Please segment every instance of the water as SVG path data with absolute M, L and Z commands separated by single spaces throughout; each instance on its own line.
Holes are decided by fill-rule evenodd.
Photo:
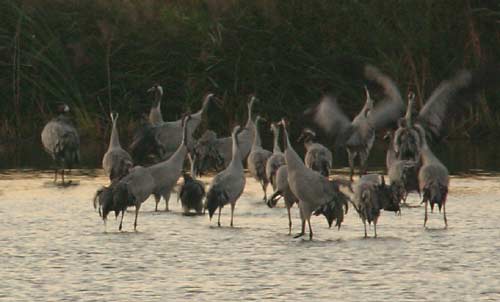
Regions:
M 286 212 L 285 208 L 269 209 L 261 200 L 261 192 L 256 182 L 249 178 L 245 192 L 236 207 L 234 228 L 229 228 L 229 208 L 224 208 L 221 228 L 216 227 L 216 220 L 210 222 L 207 216 L 183 217 L 174 193 L 170 202 L 172 213 L 155 213 L 153 199 L 148 200 L 140 210 L 138 232 L 133 232 L 133 212 L 125 213 L 124 232 L 117 232 L 118 222 L 110 218 L 106 233 L 100 218 L 91 205 L 91 199 L 97 187 L 108 182 L 99 169 L 74 171 L 72 179 L 79 184 L 63 188 L 51 184 L 52 172 L 45 170 L 3 170 L 0 180 L 0 244 L 2 248 L 0 255 L 0 301 L 163 301 L 167 300 L 226 301 L 271 299 L 285 301 L 336 301 L 384 301 L 392 297 L 399 301 L 500 301 L 500 267 L 496 259 L 500 252 L 499 225 L 500 175 L 487 173 L 452 177 L 447 211 L 450 227 L 444 231 L 442 217 L 439 213 L 431 214 L 427 230 L 422 227 L 424 210 L 415 194 L 409 197 L 411 208 L 403 208 L 402 217 L 384 212 L 379 221 L 378 238 L 363 239 L 363 226 L 356 213 L 350 210 L 340 231 L 329 229 L 324 217 L 313 217 L 312 222 L 315 238 L 312 242 L 288 236 Z M 293 232 L 299 231 L 298 209 L 293 207 Z
M 229 228 L 229 208 L 223 209 L 222 228 L 216 227 L 216 218 L 211 223 L 207 216 L 184 217 L 173 193 L 170 203 L 172 212 L 155 213 L 153 199 L 148 200 L 140 210 L 138 232 L 133 232 L 133 212 L 126 213 L 123 232 L 117 232 L 118 222 L 110 218 L 106 231 L 91 202 L 95 190 L 108 182 L 99 168 L 105 146 L 84 142 L 82 146 L 82 170 L 74 170 L 71 177 L 76 185 L 63 188 L 52 185 L 51 161 L 35 141 L 11 146 L 0 146 L 0 243 L 2 249 L 0 256 L 0 301 L 131 301 L 194 300 L 198 301 L 273 300 L 299 300 L 385 301 L 390 298 L 400 301 L 500 301 L 500 266 L 496 258 L 500 251 L 498 224 L 500 217 L 500 177 L 499 146 L 493 143 L 481 148 L 469 143 L 453 142 L 434 147 L 436 152 L 453 174 L 447 210 L 450 227 L 444 231 L 442 217 L 439 213 L 431 214 L 427 230 L 422 227 L 424 210 L 417 195 L 409 195 L 410 208 L 403 208 L 402 217 L 384 212 L 379 221 L 378 238 L 363 239 L 363 225 L 352 207 L 340 231 L 329 229 L 324 217 L 314 217 L 312 221 L 315 238 L 313 242 L 288 236 L 287 216 L 285 208 L 269 209 L 261 200 L 262 194 L 257 183 L 248 177 L 245 192 L 236 207 L 234 228 Z M 379 170 L 384 164 L 384 145 L 379 143 L 374 149 L 370 161 L 371 170 Z M 345 175 L 345 159 L 343 154 L 335 154 L 337 173 Z M 300 230 L 297 207 L 292 210 L 294 234 Z

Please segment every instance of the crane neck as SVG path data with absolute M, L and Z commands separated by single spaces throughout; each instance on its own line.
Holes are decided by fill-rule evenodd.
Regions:
M 248 103 L 247 105 L 248 111 L 248 117 L 246 125 L 246 127 L 249 127 L 253 122 L 252 115 L 254 99 L 253 97 Z
M 301 159 L 295 151 L 291 145 L 286 127 L 287 126 L 283 125 L 283 138 L 285 149 L 285 155 L 286 163 L 288 168 L 288 172 L 291 173 L 295 172 L 304 167 L 305 167 L 304 164 Z
M 233 131 L 232 136 L 232 159 L 230 164 L 231 166 L 235 166 L 243 168 L 242 162 L 242 158 L 241 153 L 239 147 L 238 131 Z
M 191 178 L 196 179 L 196 176 L 195 165 L 193 157 L 192 158 L 191 153 L 188 153 L 188 157 L 190 164 L 190 170 Z
M 182 132 L 183 130 L 182 140 L 181 144 L 185 146 L 187 146 L 187 141 L 188 123 L 190 122 L 191 118 L 189 115 L 188 117 L 184 118 Z
M 408 105 L 407 110 L 405 115 L 406 125 L 409 128 L 413 127 L 412 115 L 413 105 L 414 102 L 413 99 L 409 99 L 408 101 Z
M 151 107 L 158 108 L 156 109 L 160 110 L 161 102 L 163 94 L 163 92 L 158 88 L 155 89 L 155 94 L 153 106 Z
M 275 127 L 273 127 L 273 132 L 274 136 L 273 137 L 273 153 L 280 153 L 282 152 L 280 147 L 279 144 L 279 128 Z
M 119 139 L 119 134 L 117 128 L 117 118 L 114 118 L 112 121 L 112 129 L 111 133 L 110 140 L 109 148 L 117 147 L 121 147 Z
M 260 120 L 261 119 L 257 118 L 254 125 L 255 129 L 254 139 L 253 140 L 253 144 L 252 148 L 259 147 L 263 146 L 262 145 L 261 142 L 261 138 L 259 132 L 259 128 Z
M 373 105 L 373 100 L 372 100 L 368 89 L 365 86 L 366 99 L 365 104 L 361 112 L 366 118 L 368 115 L 373 109 L 374 103 Z

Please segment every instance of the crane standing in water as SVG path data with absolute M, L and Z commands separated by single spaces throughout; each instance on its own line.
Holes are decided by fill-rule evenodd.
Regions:
M 395 122 L 402 116 L 404 108 L 401 96 L 397 87 L 391 79 L 376 68 L 369 65 L 365 67 L 364 74 L 367 79 L 376 83 L 383 88 L 385 99 L 382 103 L 374 107 L 374 102 L 365 86 L 366 98 L 365 105 L 356 117 L 351 122 L 340 108 L 335 98 L 325 95 L 317 106 L 307 111 L 308 113 L 312 113 L 316 124 L 329 134 L 336 137 L 336 144 L 346 148 L 348 155 L 350 170 L 350 177 L 352 182 L 354 171 L 354 160 L 359 156 L 360 164 L 360 175 L 365 174 L 367 161 L 369 155 L 374 142 L 376 130 Z
M 266 173 L 266 165 L 268 160 L 273 153 L 267 150 L 262 147 L 260 135 L 259 128 L 261 121 L 266 121 L 261 117 L 257 115 L 254 125 L 255 129 L 255 133 L 253 143 L 249 154 L 247 160 L 247 165 L 248 169 L 253 177 L 261 184 L 264 194 L 263 201 L 266 202 L 267 200 L 267 189 L 269 182 Z
M 104 156 L 102 161 L 102 165 L 106 175 L 109 176 L 111 182 L 117 179 L 120 179 L 128 173 L 129 169 L 133 167 L 133 162 L 131 157 L 128 152 L 124 150 L 121 146 L 119 139 L 119 135 L 117 127 L 117 121 L 119 114 L 117 113 L 111 113 L 110 115 L 112 123 L 112 130 L 109 144 L 108 149 Z
M 61 169 L 62 184 L 65 184 L 64 174 L 66 169 L 72 169 L 73 165 L 79 163 L 80 157 L 80 140 L 79 135 L 72 121 L 68 115 L 70 108 L 66 103 L 58 104 L 57 111 L 60 114 L 47 123 L 43 129 L 41 135 L 42 144 L 47 152 Z M 58 169 L 56 166 L 55 173 L 54 182 L 57 182 Z

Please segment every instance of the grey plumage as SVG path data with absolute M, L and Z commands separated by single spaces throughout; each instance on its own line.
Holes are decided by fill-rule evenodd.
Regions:
M 255 135 L 256 135 L 256 129 L 255 124 L 253 118 L 253 107 L 255 102 L 258 102 L 258 99 L 252 95 L 247 105 L 247 110 L 248 114 L 247 121 L 245 125 L 244 129 L 239 135 L 238 139 L 240 152 L 241 152 L 242 160 L 246 160 L 251 150 Z
M 153 194 L 155 198 L 155 211 L 158 211 L 158 204 L 163 196 L 166 204 L 165 210 L 169 211 L 168 205 L 172 189 L 173 189 L 181 175 L 185 158 L 188 152 L 187 144 L 188 132 L 188 124 L 191 117 L 188 114 L 183 121 L 183 134 L 182 139 L 175 153 L 168 159 L 149 167 L 148 168 L 154 180 L 154 185 Z
M 161 124 L 164 122 L 161 111 L 161 102 L 163 94 L 163 89 L 161 85 L 155 84 L 154 86 L 149 89 L 148 88 L 148 92 L 154 92 L 154 101 L 152 104 L 149 115 L 149 121 L 151 125 L 156 126 Z
M 43 129 L 41 135 L 41 139 L 43 146 L 46 151 L 61 169 L 62 182 L 64 185 L 64 169 L 71 169 L 73 165 L 79 163 L 80 159 L 80 140 L 79 135 L 71 119 L 67 115 L 70 109 L 67 104 L 59 104 L 58 109 L 59 115 L 47 123 Z M 57 181 L 58 168 L 56 168 L 54 182 Z
M 329 176 L 329 171 L 332 167 L 332 154 L 330 150 L 323 145 L 314 141 L 316 137 L 316 133 L 310 129 L 307 128 L 303 130 L 301 135 L 298 140 L 299 141 L 303 140 L 306 153 L 304 159 L 305 165 L 309 168 L 318 172 L 327 177 Z
M 201 175 L 211 170 L 219 172 L 229 165 L 231 154 L 231 137 L 222 138 L 218 138 L 215 132 L 211 130 L 206 130 L 203 134 L 197 141 L 193 151 L 193 158 L 196 168 L 197 175 Z
M 272 154 L 271 152 L 262 148 L 260 135 L 259 130 L 259 124 L 263 119 L 259 116 L 257 116 L 254 124 L 255 130 L 254 140 L 252 146 L 252 147 L 247 159 L 247 166 L 250 173 L 257 181 L 261 184 L 264 195 L 263 200 L 266 201 L 267 199 L 267 187 L 269 183 L 266 173 L 266 167 L 267 161 Z
M 390 143 L 386 155 L 386 167 L 390 185 L 392 186 L 397 194 L 400 201 L 406 202 L 407 197 L 410 192 L 417 192 L 420 196 L 420 191 L 418 181 L 418 173 L 420 166 L 420 159 L 417 159 L 417 161 L 411 160 L 398 159 L 395 151 L 393 147 L 393 134 L 391 130 L 386 136 Z
M 117 126 L 118 113 L 111 113 L 112 128 L 109 145 L 107 151 L 103 157 L 102 164 L 105 174 L 109 177 L 111 182 L 120 179 L 128 173 L 129 169 L 133 167 L 133 162 L 131 156 L 122 148 L 119 140 L 119 136 Z
M 235 126 L 232 132 L 232 160 L 226 169 L 216 175 L 212 180 L 209 190 L 207 194 L 206 207 L 208 210 L 210 219 L 211 219 L 216 209 L 219 209 L 218 218 L 218 227 L 220 224 L 221 209 L 226 205 L 231 204 L 231 220 L 230 225 L 233 226 L 233 220 L 235 205 L 242 193 L 246 183 L 242 161 L 242 156 L 239 147 L 238 133 L 245 130 L 240 128 L 240 126 Z
M 449 183 L 449 174 L 447 169 L 441 162 L 432 152 L 426 142 L 425 133 L 421 133 L 422 141 L 422 145 L 420 153 L 422 164 L 418 175 L 419 187 L 423 195 L 423 199 L 422 201 L 425 205 L 424 227 L 425 227 L 428 219 L 427 209 L 430 202 L 431 210 L 433 212 L 434 205 L 437 204 L 440 212 L 443 208 L 443 217 L 446 227 L 448 227 L 446 213 L 446 205 Z
M 365 238 L 367 237 L 366 222 L 374 224 L 374 236 L 377 237 L 376 225 L 380 215 L 380 211 L 383 210 L 396 212 L 400 212 L 399 200 L 392 187 L 385 184 L 384 178 L 382 175 L 372 174 L 361 176 L 354 189 L 354 196 L 352 203 L 359 215 L 364 225 L 364 230 Z
M 120 212 L 122 213 L 119 228 L 121 232 L 125 210 L 131 206 L 135 206 L 135 211 L 134 230 L 137 230 L 137 220 L 139 210 L 142 204 L 152 193 L 154 186 L 154 181 L 148 169 L 140 166 L 134 166 L 126 176 L 119 180 L 112 182 L 110 186 L 99 189 L 96 194 L 94 200 L 94 207 L 99 207 L 99 213 L 102 217 L 105 223 L 109 212 L 114 211 L 116 218 Z
M 423 132 L 430 137 L 439 137 L 442 131 L 445 121 L 450 115 L 450 111 L 465 103 L 470 102 L 476 99 L 479 92 L 493 83 L 498 80 L 498 71 L 494 67 L 487 69 L 481 69 L 474 72 L 466 71 L 460 71 L 455 76 L 448 80 L 443 81 L 432 93 L 416 116 L 414 117 L 413 109 L 415 96 L 411 91 L 408 96 L 408 103 L 407 112 L 404 118 L 399 121 L 399 127 L 395 133 L 394 140 L 394 148 L 399 159 L 411 159 L 416 160 L 421 155 L 419 155 L 423 139 L 419 134 Z
M 202 174 L 210 170 L 219 171 L 229 165 L 232 159 L 232 141 L 231 137 L 218 138 L 214 131 L 207 130 L 197 142 L 194 148 L 194 152 L 196 159 L 197 172 Z M 240 151 L 242 160 L 246 160 L 251 149 L 255 134 L 255 126 L 252 119 L 253 105 L 257 100 L 255 96 L 252 96 L 247 104 L 248 112 L 248 116 L 246 124 L 244 128 L 238 136 L 238 140 L 240 144 Z
M 277 185 L 276 175 L 278 170 L 281 166 L 286 164 L 284 156 L 279 145 L 279 133 L 280 133 L 278 125 L 275 123 L 271 123 L 271 128 L 270 128 L 273 133 L 273 154 L 269 158 L 266 163 L 266 174 L 267 178 L 271 184 L 273 191 L 276 191 Z
M 384 127 L 396 121 L 403 113 L 404 106 L 398 89 L 391 79 L 376 68 L 369 65 L 365 67 L 365 77 L 369 80 L 375 82 L 383 88 L 385 99 L 379 104 L 375 108 L 368 90 L 365 86 L 366 94 L 366 101 L 364 106 L 358 115 L 350 122 L 338 105 L 336 99 L 330 96 L 323 97 L 319 104 L 311 110 L 315 123 L 332 136 L 336 137 L 336 144 L 346 147 L 348 153 L 349 163 L 351 171 L 351 181 L 354 173 L 354 162 L 357 156 L 360 162 L 360 175 L 366 173 L 366 163 L 374 141 L 376 130 Z
M 158 146 L 159 150 L 155 150 L 155 153 L 161 154 L 161 159 L 167 159 L 175 153 L 182 140 L 183 133 L 182 128 L 182 119 L 170 122 L 163 122 L 155 125 L 153 124 L 144 124 L 141 128 L 134 136 L 133 141 L 130 147 L 131 153 L 135 160 L 143 158 L 149 154 L 142 154 L 146 152 L 152 153 L 151 146 Z M 191 119 L 187 125 L 187 139 L 186 141 L 188 150 L 192 150 L 195 144 L 193 134 L 200 124 L 202 120 L 203 113 L 207 110 L 209 104 L 214 95 L 210 93 L 205 96 L 201 109 L 195 113 L 191 115 Z M 143 146 L 147 144 L 150 146 Z
M 308 223 L 310 235 L 312 241 L 313 234 L 310 220 L 312 213 L 328 202 L 338 209 L 347 206 L 338 194 L 338 185 L 317 172 L 307 168 L 301 159 L 293 149 L 290 143 L 286 127 L 286 121 L 282 120 L 283 131 L 284 135 L 285 154 L 288 176 L 288 183 L 290 188 L 294 195 L 298 198 L 302 224 L 301 232 L 294 237 L 299 237 L 305 235 L 305 224 Z M 334 213 L 339 215 L 332 218 L 337 220 L 337 224 L 339 228 L 343 220 L 343 211 L 335 211 Z
M 340 229 L 342 220 L 337 217 L 343 217 L 343 215 L 348 213 L 348 203 L 350 199 L 347 195 L 340 191 L 339 185 L 345 185 L 341 182 L 335 181 L 331 181 L 332 185 L 335 189 L 335 198 L 324 204 L 314 211 L 313 214 L 316 216 L 323 215 L 326 219 L 330 229 L 334 221 L 336 220 L 336 225 L 338 229 Z
M 191 170 L 190 174 L 184 173 L 183 174 L 184 181 L 181 187 L 179 194 L 184 213 L 184 214 L 188 214 L 191 209 L 195 210 L 197 214 L 203 214 L 203 199 L 206 195 L 204 182 L 196 179 L 196 174 L 194 170 L 193 162 L 188 153 L 188 157 L 190 158 Z
M 183 209 L 186 215 L 191 209 L 195 210 L 197 214 L 202 214 L 203 208 L 203 199 L 206 194 L 204 186 L 202 182 L 193 178 L 190 174 L 183 173 L 184 182 L 179 193 Z
M 289 234 L 290 236 L 292 227 L 291 212 L 291 208 L 294 204 L 299 202 L 298 198 L 292 192 L 288 183 L 288 172 L 286 164 L 279 167 L 276 173 L 276 179 L 274 192 L 270 198 L 267 202 L 267 205 L 271 208 L 275 207 L 280 198 L 284 199 L 285 206 L 287 210 L 289 223 Z

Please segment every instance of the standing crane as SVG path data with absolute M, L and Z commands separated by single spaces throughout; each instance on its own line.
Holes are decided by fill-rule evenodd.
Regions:
M 401 96 L 397 87 L 389 77 L 381 72 L 375 67 L 369 65 L 365 67 L 364 74 L 367 79 L 376 83 L 383 88 L 385 100 L 375 107 L 367 87 L 365 87 L 366 100 L 364 106 L 357 116 L 351 122 L 340 108 L 336 99 L 330 96 L 324 96 L 318 105 L 307 111 L 313 114 L 314 122 L 329 134 L 336 137 L 336 145 L 345 146 L 347 151 L 350 169 L 350 178 L 352 182 L 354 171 L 354 160 L 359 157 L 360 164 L 360 175 L 366 174 L 366 165 L 375 137 L 376 130 L 383 128 L 392 123 L 396 122 L 403 114 L 404 106 Z
M 64 174 L 66 169 L 71 169 L 73 165 L 79 163 L 80 159 L 80 140 L 78 132 L 68 114 L 70 110 L 69 106 L 63 103 L 58 105 L 57 110 L 59 115 L 48 122 L 43 129 L 41 135 L 41 139 L 43 146 L 47 153 L 51 156 L 58 166 L 55 170 L 54 182 L 57 182 L 59 166 L 61 171 L 62 184 L 65 184 Z
M 133 162 L 131 157 L 128 152 L 124 150 L 121 146 L 119 139 L 119 135 L 117 127 L 118 113 L 111 113 L 110 115 L 112 123 L 112 129 L 108 149 L 104 156 L 102 160 L 102 164 L 105 174 L 109 177 L 111 182 L 115 180 L 120 179 L 128 173 L 129 169 L 133 167 Z

